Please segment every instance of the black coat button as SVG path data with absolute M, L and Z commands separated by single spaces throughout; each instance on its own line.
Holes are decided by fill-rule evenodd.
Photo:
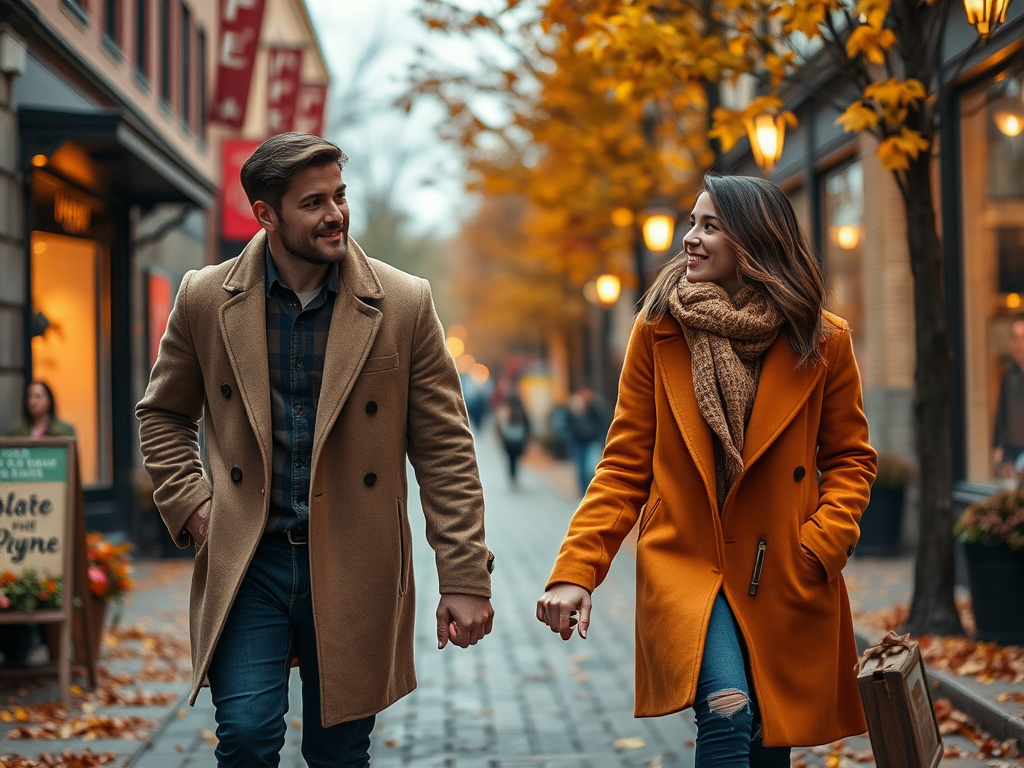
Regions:
M 224 383 L 226 384 L 222 384 L 220 391 L 224 398 L 230 398 L 232 393 L 231 388 L 228 384 Z
M 364 476 L 364 484 L 368 487 L 374 486 L 377 481 L 377 475 L 371 472 Z
M 237 483 L 241 481 L 243 476 L 242 470 L 236 466 L 230 470 L 230 476 L 233 482 Z
M 802 480 L 806 474 L 806 470 L 803 466 L 799 466 L 795 468 L 793 475 L 794 480 L 798 482 Z
M 372 400 L 366 403 L 365 409 L 366 413 L 371 416 L 377 413 L 378 409 L 378 404 Z

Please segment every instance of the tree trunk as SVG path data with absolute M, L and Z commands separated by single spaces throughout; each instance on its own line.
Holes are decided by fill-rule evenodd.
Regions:
M 930 152 L 923 152 L 913 161 L 906 175 L 905 195 L 908 242 L 914 285 L 916 359 L 914 405 L 916 447 L 919 467 L 919 530 L 913 598 L 905 630 L 916 634 L 959 635 L 963 632 L 954 601 L 951 411 L 950 407 L 951 355 L 945 302 L 943 249 L 936 227 L 936 218 L 932 197 Z

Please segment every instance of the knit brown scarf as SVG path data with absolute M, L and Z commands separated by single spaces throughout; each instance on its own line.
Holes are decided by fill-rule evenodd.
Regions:
M 715 436 L 715 455 L 717 500 L 720 511 L 730 490 L 743 471 L 742 449 L 744 445 L 746 425 L 751 413 L 757 391 L 762 355 L 775 340 L 785 319 L 777 307 L 766 295 L 745 286 L 731 299 L 723 288 L 712 282 L 690 283 L 683 276 L 669 299 L 669 310 L 681 326 L 692 356 L 692 377 L 699 410 Z

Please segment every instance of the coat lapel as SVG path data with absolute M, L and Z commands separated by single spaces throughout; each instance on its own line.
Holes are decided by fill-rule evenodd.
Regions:
M 322 385 L 317 411 L 313 448 L 313 466 L 316 466 L 324 442 L 350 393 L 356 378 L 368 357 L 383 318 L 380 310 L 366 303 L 363 299 L 382 299 L 384 292 L 367 258 L 355 241 L 349 240 L 349 255 L 340 264 L 339 291 L 335 303 L 325 355 Z
M 756 461 L 794 418 L 806 402 L 825 369 L 823 364 L 799 366 L 799 355 L 792 349 L 787 333 L 781 333 L 766 354 L 762 368 L 755 403 L 747 426 L 742 454 L 745 472 Z
M 717 507 L 717 498 L 714 455 L 712 432 L 700 412 L 693 385 L 691 354 L 683 336 L 680 332 L 656 343 L 657 368 L 660 372 L 673 414 L 689 451 L 704 482 L 713 509 Z
M 223 288 L 234 294 L 222 306 L 220 312 L 220 328 L 223 340 L 246 412 L 263 454 L 265 469 L 269 476 L 272 445 L 270 392 L 266 326 L 265 259 L 266 235 L 262 230 L 248 244 L 225 279 Z

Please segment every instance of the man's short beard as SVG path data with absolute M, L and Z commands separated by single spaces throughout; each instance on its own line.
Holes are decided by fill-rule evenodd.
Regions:
M 320 266 L 333 264 L 348 255 L 348 246 L 349 238 L 347 232 L 342 231 L 342 254 L 338 257 L 323 255 L 315 246 L 315 239 L 304 240 L 300 238 L 291 238 L 291 227 L 285 223 L 279 212 L 278 217 L 279 223 L 278 230 L 283 246 L 288 253 L 298 259 L 307 263 Z

